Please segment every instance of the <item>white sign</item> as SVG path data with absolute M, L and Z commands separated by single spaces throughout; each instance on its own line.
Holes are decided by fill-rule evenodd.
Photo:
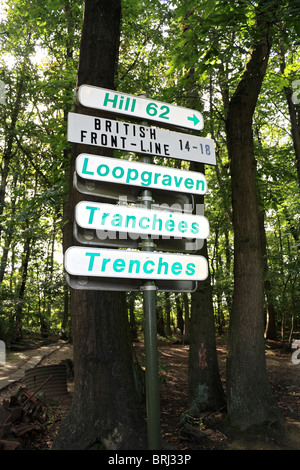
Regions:
M 85 179 L 101 181 L 102 182 L 115 183 L 154 189 L 160 189 L 178 192 L 203 195 L 207 192 L 207 182 L 205 177 L 202 173 L 188 171 L 172 168 L 138 162 L 134 162 L 126 160 L 100 156 L 85 154 L 80 154 L 76 160 L 76 171 L 79 176 Z
M 138 208 L 131 206 L 100 203 L 86 201 L 82 201 L 76 205 L 75 214 L 75 219 L 77 224 L 83 228 L 98 230 L 105 230 L 148 235 L 153 235 L 184 238 L 189 238 L 204 239 L 209 237 L 209 225 L 208 221 L 204 216 L 179 213 L 175 213 L 168 211 L 159 211 L 150 209 Z
M 131 152 L 158 156 L 198 162 L 214 165 L 216 164 L 214 142 L 212 139 L 204 138 L 183 133 L 179 133 L 158 128 L 139 125 L 74 113 L 68 113 L 68 141 L 100 147 L 116 149 Z
M 65 255 L 65 268 L 68 274 L 72 276 L 89 276 L 115 278 L 136 278 L 152 280 L 158 279 L 167 280 L 203 280 L 207 278 L 208 274 L 208 262 L 203 256 L 197 255 L 188 255 L 126 250 L 117 250 L 74 246 L 67 249 Z
M 83 85 L 78 88 L 77 96 L 79 103 L 87 107 L 112 112 L 118 114 L 131 116 L 135 118 L 140 118 L 164 123 L 196 130 L 202 130 L 204 126 L 203 116 L 200 112 L 187 108 L 166 103 L 140 96 L 131 95 L 113 90 L 86 85 Z

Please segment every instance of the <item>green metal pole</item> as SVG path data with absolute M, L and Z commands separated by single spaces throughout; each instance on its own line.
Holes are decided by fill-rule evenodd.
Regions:
M 146 396 L 147 416 L 148 450 L 161 450 L 160 406 L 159 391 L 158 351 L 157 338 L 156 298 L 156 287 L 154 281 L 147 281 L 143 286 L 143 296 L 144 318 L 145 322 L 144 327 L 145 355 Z M 141 200 L 146 209 L 151 209 L 152 199 L 152 195 L 150 190 L 144 190 L 141 195 Z M 141 243 L 142 251 L 154 251 L 154 243 L 150 236 Z M 149 163 L 149 157 L 141 157 L 142 161 Z
M 145 325 L 144 329 L 145 337 L 145 354 L 146 376 L 146 393 L 147 415 L 148 447 L 149 450 L 161 450 L 160 411 L 159 388 L 158 360 L 157 347 L 156 309 L 156 288 L 154 282 L 150 281 L 144 285 L 144 307 Z

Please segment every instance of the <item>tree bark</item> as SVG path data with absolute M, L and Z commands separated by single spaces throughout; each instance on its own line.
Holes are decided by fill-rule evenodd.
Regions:
M 189 408 L 194 416 L 198 416 L 202 411 L 213 410 L 217 410 L 225 406 L 225 399 L 220 377 L 216 349 L 216 342 L 212 295 L 211 279 L 210 275 L 206 280 L 201 282 L 196 292 L 192 294 L 191 310 L 190 331 L 189 373 L 188 378 L 189 402 Z M 207 257 L 206 242 L 201 252 L 202 255 Z
M 188 385 L 189 407 L 194 416 L 198 416 L 203 411 L 220 409 L 226 404 L 219 372 L 216 345 L 216 338 L 212 297 L 211 277 L 209 275 L 207 279 L 198 283 L 198 288 L 191 296 L 190 341 L 188 379 Z M 204 164 L 191 163 L 190 169 L 204 173 Z M 197 254 L 201 255 L 208 259 L 207 246 L 206 240 L 203 246 Z M 196 197 L 195 202 L 197 204 L 203 203 L 203 198 Z
M 54 445 L 54 449 L 73 449 L 83 450 L 97 446 L 102 449 L 125 450 L 145 448 L 146 434 L 144 420 L 138 406 L 133 371 L 125 294 L 109 291 L 71 290 L 71 309 L 74 361 L 75 386 L 72 406 L 68 416 L 59 430 L 59 434 Z M 87 84 L 113 89 L 119 43 L 121 6 L 119 0 L 86 0 L 83 23 L 78 76 L 78 85 Z M 72 232 L 75 205 L 82 197 L 72 189 L 71 183 L 70 196 L 69 245 L 77 243 L 72 239 Z M 82 152 L 96 153 L 95 149 L 91 152 L 89 147 L 73 144 L 70 177 L 72 178 L 76 157 Z M 76 107 L 75 112 L 98 115 L 94 109 L 92 114 L 87 110 Z M 101 149 L 98 154 L 107 155 L 106 149 Z
M 177 327 L 180 331 L 182 335 L 183 333 L 184 327 L 183 312 L 182 299 L 182 295 L 180 294 L 175 294 L 176 311 L 177 321 Z
M 290 118 L 292 138 L 294 147 L 295 155 L 296 166 L 299 188 L 300 186 L 300 118 L 300 109 L 299 104 L 294 104 L 292 98 L 293 93 L 292 88 L 284 87 L 284 91 L 287 103 Z M 286 67 L 285 58 L 285 48 L 283 42 L 280 45 L 280 68 L 283 75 Z
M 24 88 L 23 67 L 20 71 L 21 76 L 19 81 L 17 84 L 17 91 L 15 103 L 11 113 L 11 122 L 8 128 L 6 129 L 5 146 L 3 154 L 3 166 L 1 169 L 0 196 L 0 216 L 2 216 L 4 210 L 5 200 L 5 196 L 8 176 L 10 168 L 10 164 L 13 156 L 13 146 L 14 140 L 16 136 L 16 127 L 21 107 L 22 99 Z M 2 224 L 0 224 L 0 236 L 2 233 Z
M 256 187 L 256 164 L 254 156 L 252 129 L 252 118 L 267 66 L 271 44 L 268 19 L 262 12 L 257 18 L 257 34 L 262 38 L 254 42 L 249 61 L 243 75 L 229 104 L 226 122 L 227 145 L 230 158 L 234 237 L 234 291 L 230 325 L 229 346 L 227 364 L 227 404 L 230 423 L 242 430 L 265 423 L 280 423 L 282 418 L 273 398 L 267 376 L 265 359 L 263 299 L 264 295 L 262 252 L 260 242 L 258 206 Z
M 25 293 L 29 262 L 31 250 L 31 245 L 32 239 L 31 235 L 27 233 L 26 237 L 24 241 L 24 247 L 22 257 L 22 261 L 20 271 L 21 282 L 18 290 L 17 299 L 17 303 L 15 317 L 15 328 L 13 340 L 17 341 L 23 339 L 22 319 L 23 321 L 23 305 Z M 28 232 L 29 226 L 29 221 L 27 218 L 26 223 L 26 228 Z M 26 229 L 25 232 L 26 235 Z
M 183 293 L 184 313 L 184 325 L 183 342 L 187 344 L 189 343 L 190 333 L 190 326 L 189 307 L 189 300 L 188 295 L 187 293 Z

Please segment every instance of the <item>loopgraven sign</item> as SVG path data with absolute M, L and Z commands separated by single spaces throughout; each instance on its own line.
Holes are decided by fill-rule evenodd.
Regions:
M 123 184 L 129 186 L 138 186 L 142 188 L 147 188 L 164 190 L 184 193 L 189 194 L 197 194 L 202 195 L 207 192 L 207 182 L 205 177 L 202 173 L 198 172 L 187 171 L 179 169 L 144 163 L 126 160 L 88 154 L 80 154 L 76 159 L 76 171 L 79 176 L 85 179 L 118 184 Z

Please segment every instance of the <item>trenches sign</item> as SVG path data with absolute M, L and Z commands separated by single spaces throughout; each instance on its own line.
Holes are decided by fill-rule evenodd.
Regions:
M 208 262 L 203 256 L 162 253 L 158 252 L 148 252 L 128 250 L 114 250 L 110 249 L 78 247 L 74 246 L 67 249 L 65 255 L 65 269 L 70 275 L 77 276 L 90 276 L 114 278 L 136 278 L 152 280 L 158 279 L 167 280 L 203 280 L 207 278 L 208 274 Z

